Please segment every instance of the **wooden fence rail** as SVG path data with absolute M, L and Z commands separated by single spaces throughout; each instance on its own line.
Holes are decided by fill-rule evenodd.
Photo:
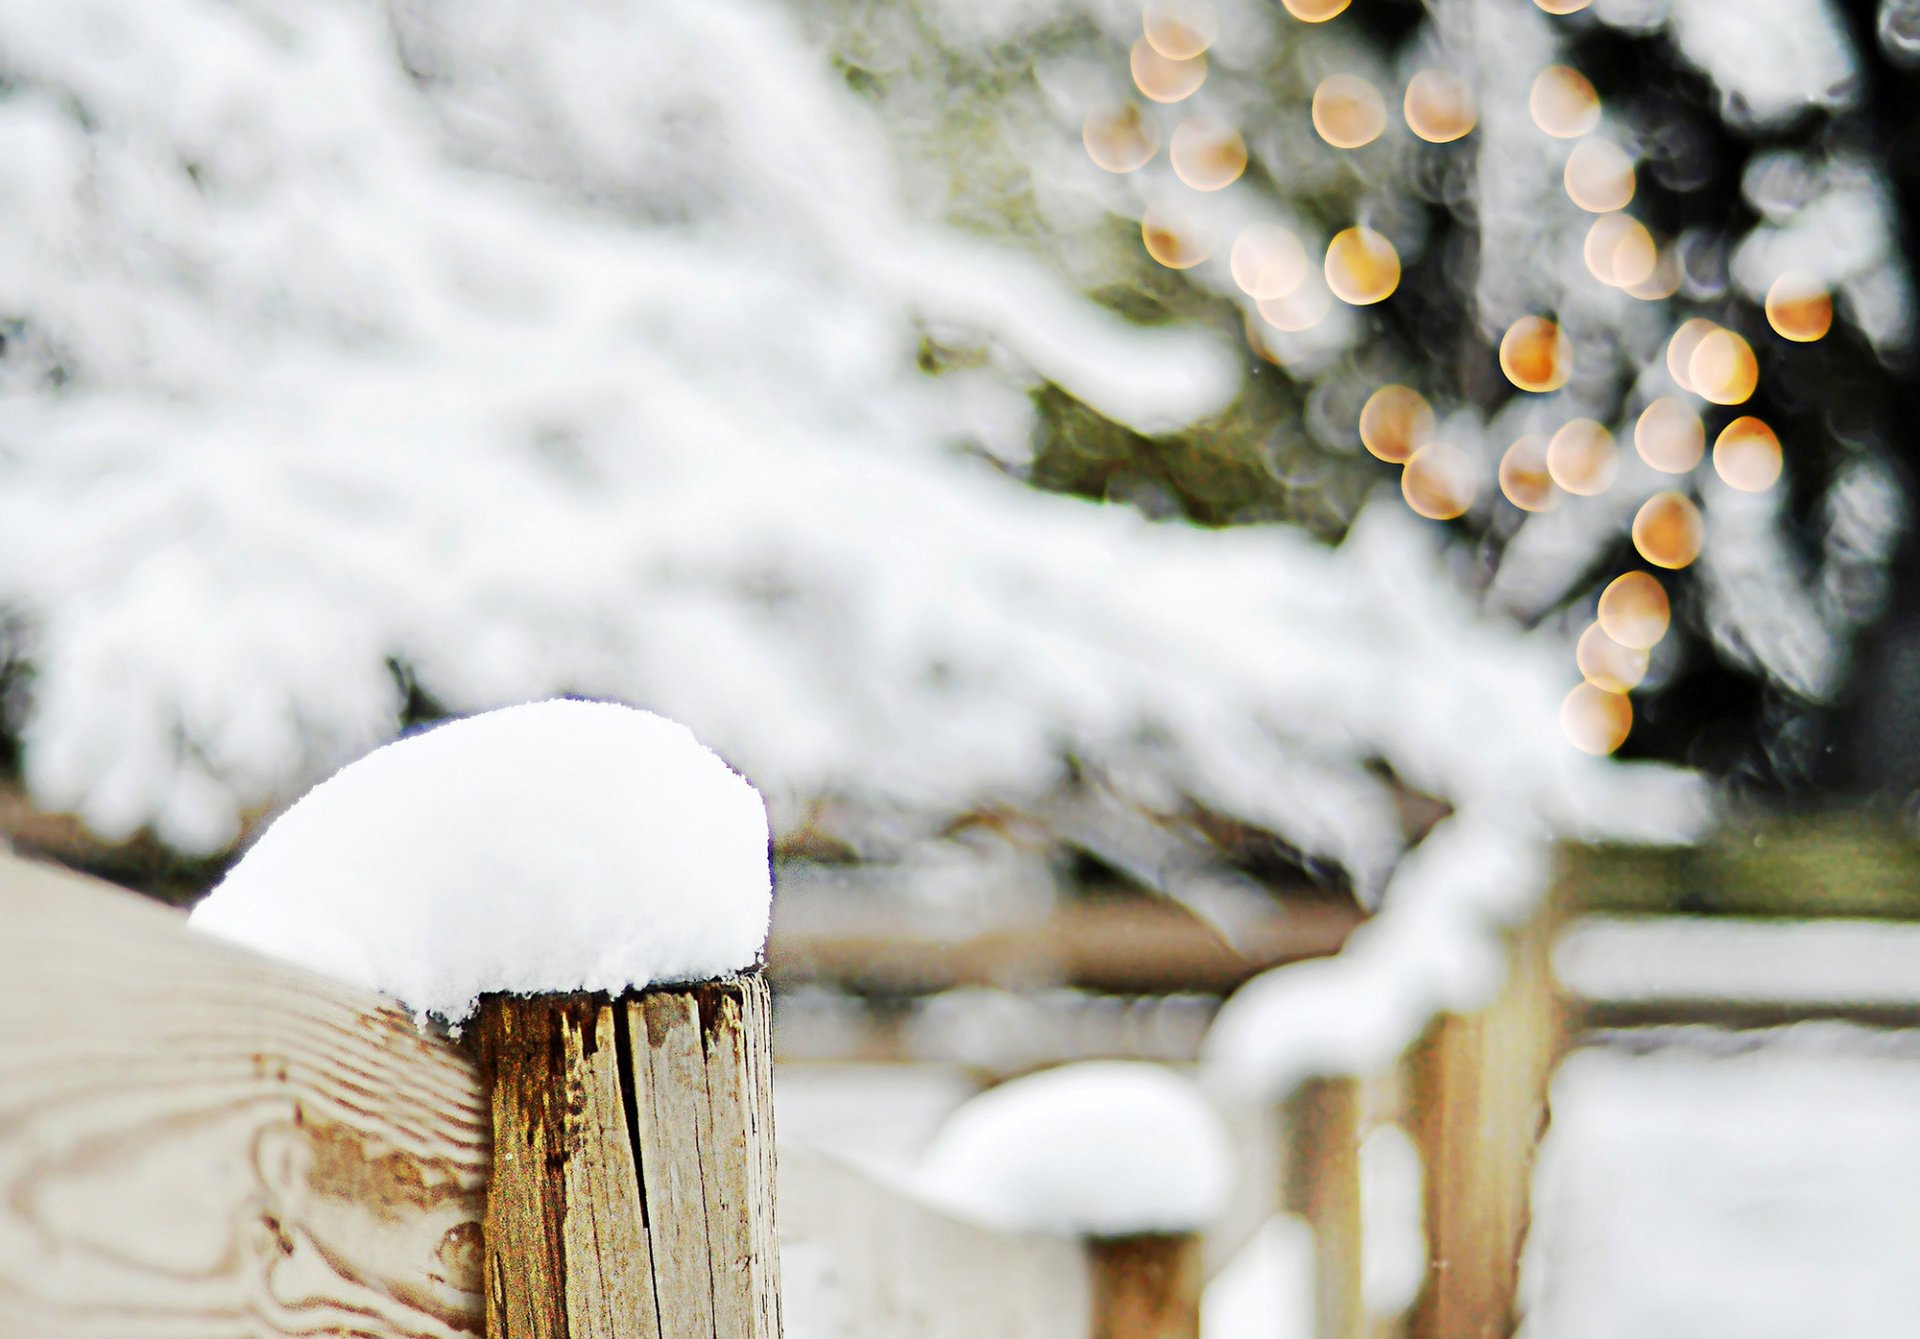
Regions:
M 378 1339 L 451 1339 L 484 1333 L 489 1180 L 495 1125 L 480 1070 L 468 1048 L 422 1030 L 391 1002 L 189 933 L 180 914 L 94 881 L 0 855 L 0 1339 L 227 1339 L 339 1333 Z M 999 1233 L 965 1223 L 822 1157 L 782 1156 L 779 1256 L 808 1312 L 807 1335 L 867 1339 L 910 1332 L 931 1339 L 987 1334 L 1024 1339 L 1095 1333 L 1118 1339 L 1193 1339 L 1200 1279 L 1192 1243 L 1170 1242 L 1159 1286 L 1115 1288 L 1109 1246 Z M 699 1308 L 661 1307 L 661 1336 L 732 1335 Z M 569 1332 L 622 1339 L 636 1329 L 585 1325 Z M 696 1008 L 704 1029 L 728 1011 Z M 738 1253 L 709 1265 L 709 1274 L 738 1265 Z M 480 1048 L 500 1063 L 498 1036 Z

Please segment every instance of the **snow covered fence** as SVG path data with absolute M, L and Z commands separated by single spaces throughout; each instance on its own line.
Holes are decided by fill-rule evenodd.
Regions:
M 1034 1074 L 983 1093 L 957 1110 L 927 1153 L 920 1177 L 925 1194 L 963 1216 L 1009 1230 L 1052 1232 L 1085 1241 L 1091 1273 L 1093 1339 L 1199 1339 L 1205 1275 L 1200 1233 L 1220 1217 L 1234 1177 L 1235 1161 L 1229 1132 L 1191 1083 L 1148 1063 L 1089 1062 Z
M 459 720 L 380 748 L 316 787 L 280 817 L 193 914 L 200 928 L 391 994 L 458 1027 L 469 1020 L 490 1111 L 493 1155 L 483 1228 L 487 1339 L 558 1339 L 571 1334 L 777 1339 L 781 1332 L 774 1188 L 770 1000 L 759 970 L 771 901 L 768 823 L 759 793 L 676 722 L 616 704 L 555 699 Z
M 472 1050 L 373 992 L 188 931 L 180 913 L 96 881 L 0 854 L 0 1269 L 0 1339 L 261 1339 L 344 1332 L 372 1339 L 458 1339 L 486 1333 L 487 1212 L 499 1163 L 491 1101 Z M 1049 1339 L 1095 1332 L 1095 1263 L 1084 1239 L 982 1225 L 826 1158 L 801 1153 L 779 1158 L 779 1243 L 784 1332 L 793 1339 L 889 1339 L 906 1331 L 930 1339 Z

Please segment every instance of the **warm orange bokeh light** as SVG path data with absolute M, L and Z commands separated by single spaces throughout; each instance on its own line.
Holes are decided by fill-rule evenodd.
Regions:
M 1323 140 L 1336 148 L 1355 149 L 1372 142 L 1385 130 L 1386 108 L 1380 93 L 1366 80 L 1350 74 L 1334 74 L 1323 79 L 1314 92 L 1311 112 L 1313 125 Z
M 1688 566 L 1697 558 L 1703 539 L 1703 525 L 1698 509 L 1690 499 L 1680 492 L 1666 491 L 1649 498 L 1637 512 L 1632 527 L 1632 539 L 1637 550 L 1646 561 L 1662 568 L 1679 569 Z
M 1612 640 L 1629 649 L 1649 649 L 1659 642 L 1668 629 L 1671 615 L 1669 598 L 1659 580 L 1648 573 L 1635 571 L 1619 576 L 1603 591 L 1598 603 L 1598 622 Z
M 1334 295 L 1350 305 L 1361 306 L 1377 303 L 1394 293 L 1401 276 L 1401 266 L 1397 252 L 1386 237 L 1365 227 L 1353 227 L 1338 233 L 1329 244 L 1324 265 L 1327 286 Z
M 1637 187 L 1633 161 L 1626 152 L 1607 139 L 1592 138 L 1583 140 L 1575 145 L 1566 163 L 1563 179 L 1568 196 L 1580 209 L 1599 214 L 1611 213 L 1625 208 L 1633 198 Z
M 1243 230 L 1233 245 L 1229 259 L 1230 271 L 1236 285 L 1245 293 L 1256 300 L 1280 298 L 1296 290 L 1308 275 L 1311 267 L 1305 248 L 1294 234 L 1281 225 L 1251 225 Z
M 1825 286 L 1812 276 L 1801 272 L 1789 272 L 1776 279 L 1766 295 L 1765 308 L 1769 324 L 1782 337 L 1795 342 L 1812 342 L 1823 338 L 1831 328 L 1833 316 L 1832 298 Z
M 1142 234 L 1144 246 L 1151 258 L 1163 266 L 1178 270 L 1189 269 L 1207 259 L 1212 254 L 1212 241 L 1206 230 L 1197 221 L 1176 216 L 1161 210 L 1150 208 L 1144 212 L 1142 219 Z
M 1565 423 L 1549 439 L 1546 456 L 1549 475 L 1561 489 L 1577 496 L 1595 496 L 1605 492 L 1617 473 L 1617 449 L 1612 436 L 1603 425 L 1592 419 L 1578 418 Z
M 1359 433 L 1363 444 L 1372 455 L 1389 463 L 1402 463 L 1432 439 L 1436 428 L 1436 417 L 1427 400 L 1412 388 L 1397 384 L 1380 387 L 1366 401 L 1359 418 Z
M 1694 317 L 1683 322 L 1672 335 L 1667 348 L 1666 359 L 1669 374 L 1680 388 L 1691 392 L 1696 391 L 1689 372 L 1692 355 L 1706 336 L 1719 329 L 1716 323 L 1705 318 Z
M 1151 160 L 1157 151 L 1157 137 L 1144 119 L 1138 105 L 1130 103 L 1116 111 L 1091 113 L 1083 123 L 1083 142 L 1090 159 L 1100 168 L 1113 173 L 1133 172 Z
M 1406 462 L 1401 481 L 1403 496 L 1412 510 L 1428 519 L 1449 520 L 1464 514 L 1479 493 L 1474 461 L 1464 451 L 1443 442 L 1432 442 L 1417 451 Z
M 1546 456 L 1547 440 L 1536 434 L 1526 434 L 1514 441 L 1503 455 L 1498 470 L 1498 482 L 1504 496 L 1515 506 L 1525 511 L 1538 512 L 1549 510 L 1558 505 L 1559 497 L 1548 469 Z
M 1169 158 L 1176 176 L 1190 188 L 1202 191 L 1220 190 L 1236 181 L 1244 172 L 1248 159 L 1246 145 L 1239 132 L 1225 123 L 1212 118 L 1194 117 L 1185 121 L 1175 129 L 1169 143 Z
M 1535 0 L 1536 5 L 1546 13 L 1557 16 L 1563 16 L 1578 12 L 1588 7 L 1592 0 Z
M 1290 15 L 1299 20 L 1312 23 L 1326 22 L 1340 14 L 1348 7 L 1350 0 L 1283 0 L 1284 6 Z
M 1631 730 L 1633 715 L 1630 701 L 1625 695 L 1607 691 L 1583 680 L 1564 700 L 1560 712 L 1560 724 L 1567 739 L 1578 750 L 1596 756 L 1606 756 L 1616 751 L 1624 742 Z
M 1593 277 L 1610 286 L 1625 288 L 1641 284 L 1653 276 L 1659 257 L 1658 248 L 1648 230 L 1637 220 L 1625 214 L 1613 213 L 1598 217 L 1590 227 L 1583 249 L 1587 266 Z
M 1705 430 L 1700 415 L 1677 396 L 1663 396 L 1651 402 L 1641 413 L 1636 423 L 1634 434 L 1635 446 L 1642 459 L 1654 469 L 1671 474 L 1685 473 L 1693 469 L 1703 457 L 1705 446 Z
M 1539 316 L 1527 316 L 1518 320 L 1506 331 L 1499 348 L 1499 360 L 1503 371 L 1513 385 L 1524 391 L 1543 393 L 1558 389 L 1566 383 L 1573 367 L 1571 343 L 1552 320 Z
M 1160 55 L 1172 60 L 1188 60 L 1205 52 L 1217 38 L 1219 27 L 1217 15 L 1208 0 L 1153 0 L 1145 6 L 1143 14 L 1143 31 L 1145 39 Z
M 1543 69 L 1532 84 L 1529 97 L 1529 109 L 1536 126 L 1545 133 L 1556 138 L 1577 138 L 1593 130 L 1600 120 L 1600 103 L 1592 83 L 1583 75 L 1567 66 L 1555 65 Z
M 1596 621 L 1584 631 L 1576 646 L 1576 663 L 1586 681 L 1601 690 L 1612 693 L 1627 693 L 1642 681 L 1648 668 L 1650 657 L 1647 649 L 1624 647 L 1607 635 L 1605 629 Z
M 1130 55 L 1130 68 L 1136 86 L 1147 98 L 1160 103 L 1178 102 L 1192 95 L 1206 80 L 1208 69 L 1206 58 L 1203 54 L 1187 60 L 1173 60 L 1163 55 L 1143 38 L 1134 43 Z
M 1769 426 L 1757 417 L 1743 416 L 1733 420 L 1721 431 L 1714 444 L 1713 461 L 1716 472 L 1730 486 L 1741 491 L 1760 492 L 1767 490 L 1779 479 L 1783 468 L 1783 453 L 1777 436 Z
M 1277 298 L 1262 300 L 1255 305 L 1260 317 L 1274 329 L 1287 332 L 1300 332 L 1318 325 L 1331 311 L 1332 298 L 1324 282 L 1310 272 L 1308 277 L 1290 292 Z
M 1732 331 L 1720 328 L 1706 334 L 1694 349 L 1688 361 L 1688 375 L 1692 390 L 1703 398 L 1720 405 L 1743 404 L 1757 388 L 1758 372 L 1757 361 L 1751 347 L 1743 337 Z
M 1432 143 L 1446 143 L 1458 140 L 1472 131 L 1478 121 L 1471 93 L 1464 81 L 1447 71 L 1436 69 L 1425 69 L 1416 73 L 1409 82 L 1403 99 L 1403 112 L 1409 128 L 1422 139 Z

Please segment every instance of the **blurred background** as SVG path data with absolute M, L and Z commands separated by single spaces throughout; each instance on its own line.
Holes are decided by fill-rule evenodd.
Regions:
M 766 793 L 776 837 L 775 981 L 783 1134 L 905 1176 L 946 1114 L 981 1086 L 1077 1058 L 1151 1059 L 1284 1106 L 1308 1079 L 1357 1081 L 1368 1329 L 1417 1328 L 1441 1210 L 1421 1197 L 1420 1057 L 1439 1018 L 1520 1011 L 1484 1054 L 1555 1098 L 1536 1177 L 1525 1120 L 1502 1136 L 1519 1221 L 1492 1233 L 1526 1334 L 1905 1335 L 1920 1307 L 1920 941 L 1920 558 L 1911 524 L 1920 5 L 1898 0 L 894 0 L 463 0 L 15 0 L 0 8 L 0 826 L 15 847 L 185 906 L 303 789 L 384 740 L 450 716 L 558 694 L 625 700 L 683 721 Z M 1248 1186 L 1215 1255 L 1260 1247 L 1258 1306 L 1220 1302 L 1208 1334 L 1314 1333 L 1312 1266 L 1262 1234 L 1293 1126 L 1247 1135 Z

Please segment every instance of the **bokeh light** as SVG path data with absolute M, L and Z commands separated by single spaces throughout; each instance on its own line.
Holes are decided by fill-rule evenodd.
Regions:
M 1668 630 L 1671 615 L 1669 598 L 1659 580 L 1648 573 L 1636 571 L 1619 576 L 1604 589 L 1598 603 L 1598 620 L 1608 637 L 1623 646 L 1632 649 L 1649 649 L 1658 643 Z
M 1313 94 L 1311 114 L 1314 127 L 1323 140 L 1336 148 L 1351 149 L 1362 147 L 1379 137 L 1386 125 L 1386 109 L 1381 94 L 1365 79 L 1349 74 L 1334 74 L 1322 80 Z
M 1661 247 L 1652 273 L 1640 283 L 1627 285 L 1624 290 L 1637 299 L 1644 301 L 1660 301 L 1670 297 L 1679 289 L 1683 275 L 1676 249 L 1670 245 Z
M 1690 388 L 1703 398 L 1719 405 L 1743 404 L 1757 388 L 1758 373 L 1757 361 L 1749 343 L 1740 335 L 1723 327 L 1706 334 L 1693 350 L 1687 365 Z
M 1409 128 L 1422 139 L 1432 143 L 1448 143 L 1462 138 L 1475 128 L 1477 117 L 1471 93 L 1464 81 L 1447 71 L 1436 69 L 1425 69 L 1416 73 L 1409 82 L 1403 100 L 1403 112 Z
M 1128 103 L 1117 111 L 1090 113 L 1083 123 L 1083 142 L 1090 159 L 1100 168 L 1113 173 L 1125 173 L 1137 170 L 1152 159 L 1158 148 L 1157 136 L 1146 122 L 1138 104 Z
M 1206 57 L 1201 55 L 1185 60 L 1173 60 L 1161 54 L 1144 37 L 1134 42 L 1130 56 L 1130 68 L 1136 86 L 1145 97 L 1164 104 L 1178 102 L 1192 95 L 1205 81 L 1208 69 Z
M 1825 286 L 1812 276 L 1803 272 L 1788 272 L 1775 280 L 1765 297 L 1765 309 L 1770 326 L 1783 338 L 1796 342 L 1812 342 L 1823 338 L 1831 328 L 1833 316 L 1832 298 Z
M 1567 739 L 1578 750 L 1596 756 L 1605 756 L 1614 752 L 1624 743 L 1631 730 L 1633 715 L 1630 700 L 1622 694 L 1606 691 L 1584 680 L 1563 701 L 1560 711 L 1560 724 Z
M 1582 209 L 1592 213 L 1605 214 L 1624 209 L 1633 199 L 1637 187 L 1633 161 L 1627 153 L 1611 141 L 1599 138 L 1587 138 L 1575 145 L 1569 156 L 1563 174 L 1565 189 L 1571 200 Z
M 1151 0 L 1143 11 L 1143 31 L 1145 39 L 1160 55 L 1172 60 L 1189 60 L 1205 52 L 1218 37 L 1219 21 L 1212 5 L 1205 0 Z
M 1290 15 L 1299 20 L 1311 23 L 1325 22 L 1339 15 L 1348 7 L 1350 0 L 1283 0 L 1284 6 Z
M 1204 226 L 1194 219 L 1182 216 L 1160 208 L 1148 208 L 1142 215 L 1142 237 L 1146 252 L 1159 264 L 1175 270 L 1189 269 L 1207 259 L 1212 253 L 1211 238 Z
M 1643 681 L 1651 659 L 1647 649 L 1625 647 L 1611 638 L 1597 620 L 1587 628 L 1577 642 L 1575 657 L 1577 666 L 1587 682 L 1608 693 L 1626 693 Z
M 1535 0 L 1537 7 L 1550 15 L 1563 16 L 1578 12 L 1588 7 L 1593 0 Z
M 1376 390 L 1366 401 L 1359 418 L 1359 432 L 1363 445 L 1373 456 L 1390 463 L 1403 463 L 1433 438 L 1437 419 L 1427 399 L 1408 386 L 1391 384 Z
M 1296 290 L 1310 272 L 1311 264 L 1305 248 L 1292 232 L 1280 225 L 1258 224 L 1244 229 L 1235 241 L 1229 257 L 1230 272 L 1235 283 L 1245 293 L 1256 300 L 1281 298 Z
M 1538 315 L 1520 318 L 1505 332 L 1499 347 L 1499 360 L 1504 373 L 1512 384 L 1521 390 L 1538 393 L 1550 392 L 1564 386 L 1572 370 L 1572 350 L 1570 342 L 1554 321 Z
M 1598 97 L 1591 83 L 1584 75 L 1566 66 L 1554 65 L 1543 69 L 1533 82 L 1529 96 L 1529 109 L 1536 126 L 1545 133 L 1556 138 L 1577 138 L 1590 132 L 1598 125 L 1601 110 Z
M 1670 376 L 1681 389 L 1693 392 L 1695 388 L 1691 378 L 1690 363 L 1693 354 L 1705 337 L 1719 329 L 1716 323 L 1705 318 L 1694 317 L 1684 321 L 1675 331 L 1668 343 L 1666 361 Z
M 1738 491 L 1761 492 L 1773 486 L 1783 471 L 1783 454 L 1777 435 L 1763 420 L 1752 416 L 1741 416 L 1729 423 L 1716 438 L 1713 453 L 1714 468 L 1723 481 Z
M 1602 424 L 1590 418 L 1576 418 L 1562 425 L 1549 439 L 1546 454 L 1548 472 L 1555 484 L 1568 493 L 1578 496 L 1593 496 L 1606 492 L 1617 472 L 1617 449 L 1612 436 Z
M 1665 491 L 1652 496 L 1639 508 L 1632 525 L 1632 538 L 1636 549 L 1650 564 L 1669 569 L 1679 569 L 1690 565 L 1698 556 L 1703 538 L 1703 525 L 1698 509 L 1688 497 L 1676 491 Z
M 1478 473 L 1473 460 L 1467 453 L 1445 442 L 1432 442 L 1416 451 L 1406 462 L 1401 481 L 1403 496 L 1412 510 L 1424 517 L 1436 520 L 1449 520 L 1464 514 L 1472 505 L 1479 491 Z
M 1705 429 L 1700 415 L 1677 396 L 1663 396 L 1651 402 L 1641 413 L 1635 425 L 1634 439 L 1637 452 L 1650 467 L 1666 473 L 1675 474 L 1689 472 L 1700 462 L 1705 450 Z
M 1262 300 L 1255 305 L 1261 319 L 1276 330 L 1287 332 L 1300 332 L 1316 326 L 1330 313 L 1333 299 L 1324 283 L 1310 271 L 1308 277 L 1291 291 L 1277 298 Z
M 1643 282 L 1652 277 L 1659 258 L 1658 248 L 1648 230 L 1637 220 L 1625 214 L 1604 214 L 1591 225 L 1584 244 L 1584 257 L 1589 270 L 1596 279 L 1609 286 L 1626 288 Z
M 1248 158 L 1245 142 L 1239 132 L 1225 122 L 1205 117 L 1194 117 L 1183 122 L 1172 134 L 1169 145 L 1169 158 L 1176 176 L 1190 188 L 1201 191 L 1219 190 L 1236 181 L 1246 169 Z
M 1337 233 L 1329 244 L 1324 265 L 1327 286 L 1336 297 L 1349 304 L 1359 306 L 1377 303 L 1394 293 L 1401 276 L 1401 266 L 1397 252 L 1388 239 L 1379 233 L 1363 227 L 1352 227 Z
M 1502 493 L 1515 506 L 1527 512 L 1547 511 L 1558 505 L 1559 497 L 1547 466 L 1547 439 L 1537 434 L 1526 434 L 1515 440 L 1503 455 L 1498 470 L 1498 480 Z

